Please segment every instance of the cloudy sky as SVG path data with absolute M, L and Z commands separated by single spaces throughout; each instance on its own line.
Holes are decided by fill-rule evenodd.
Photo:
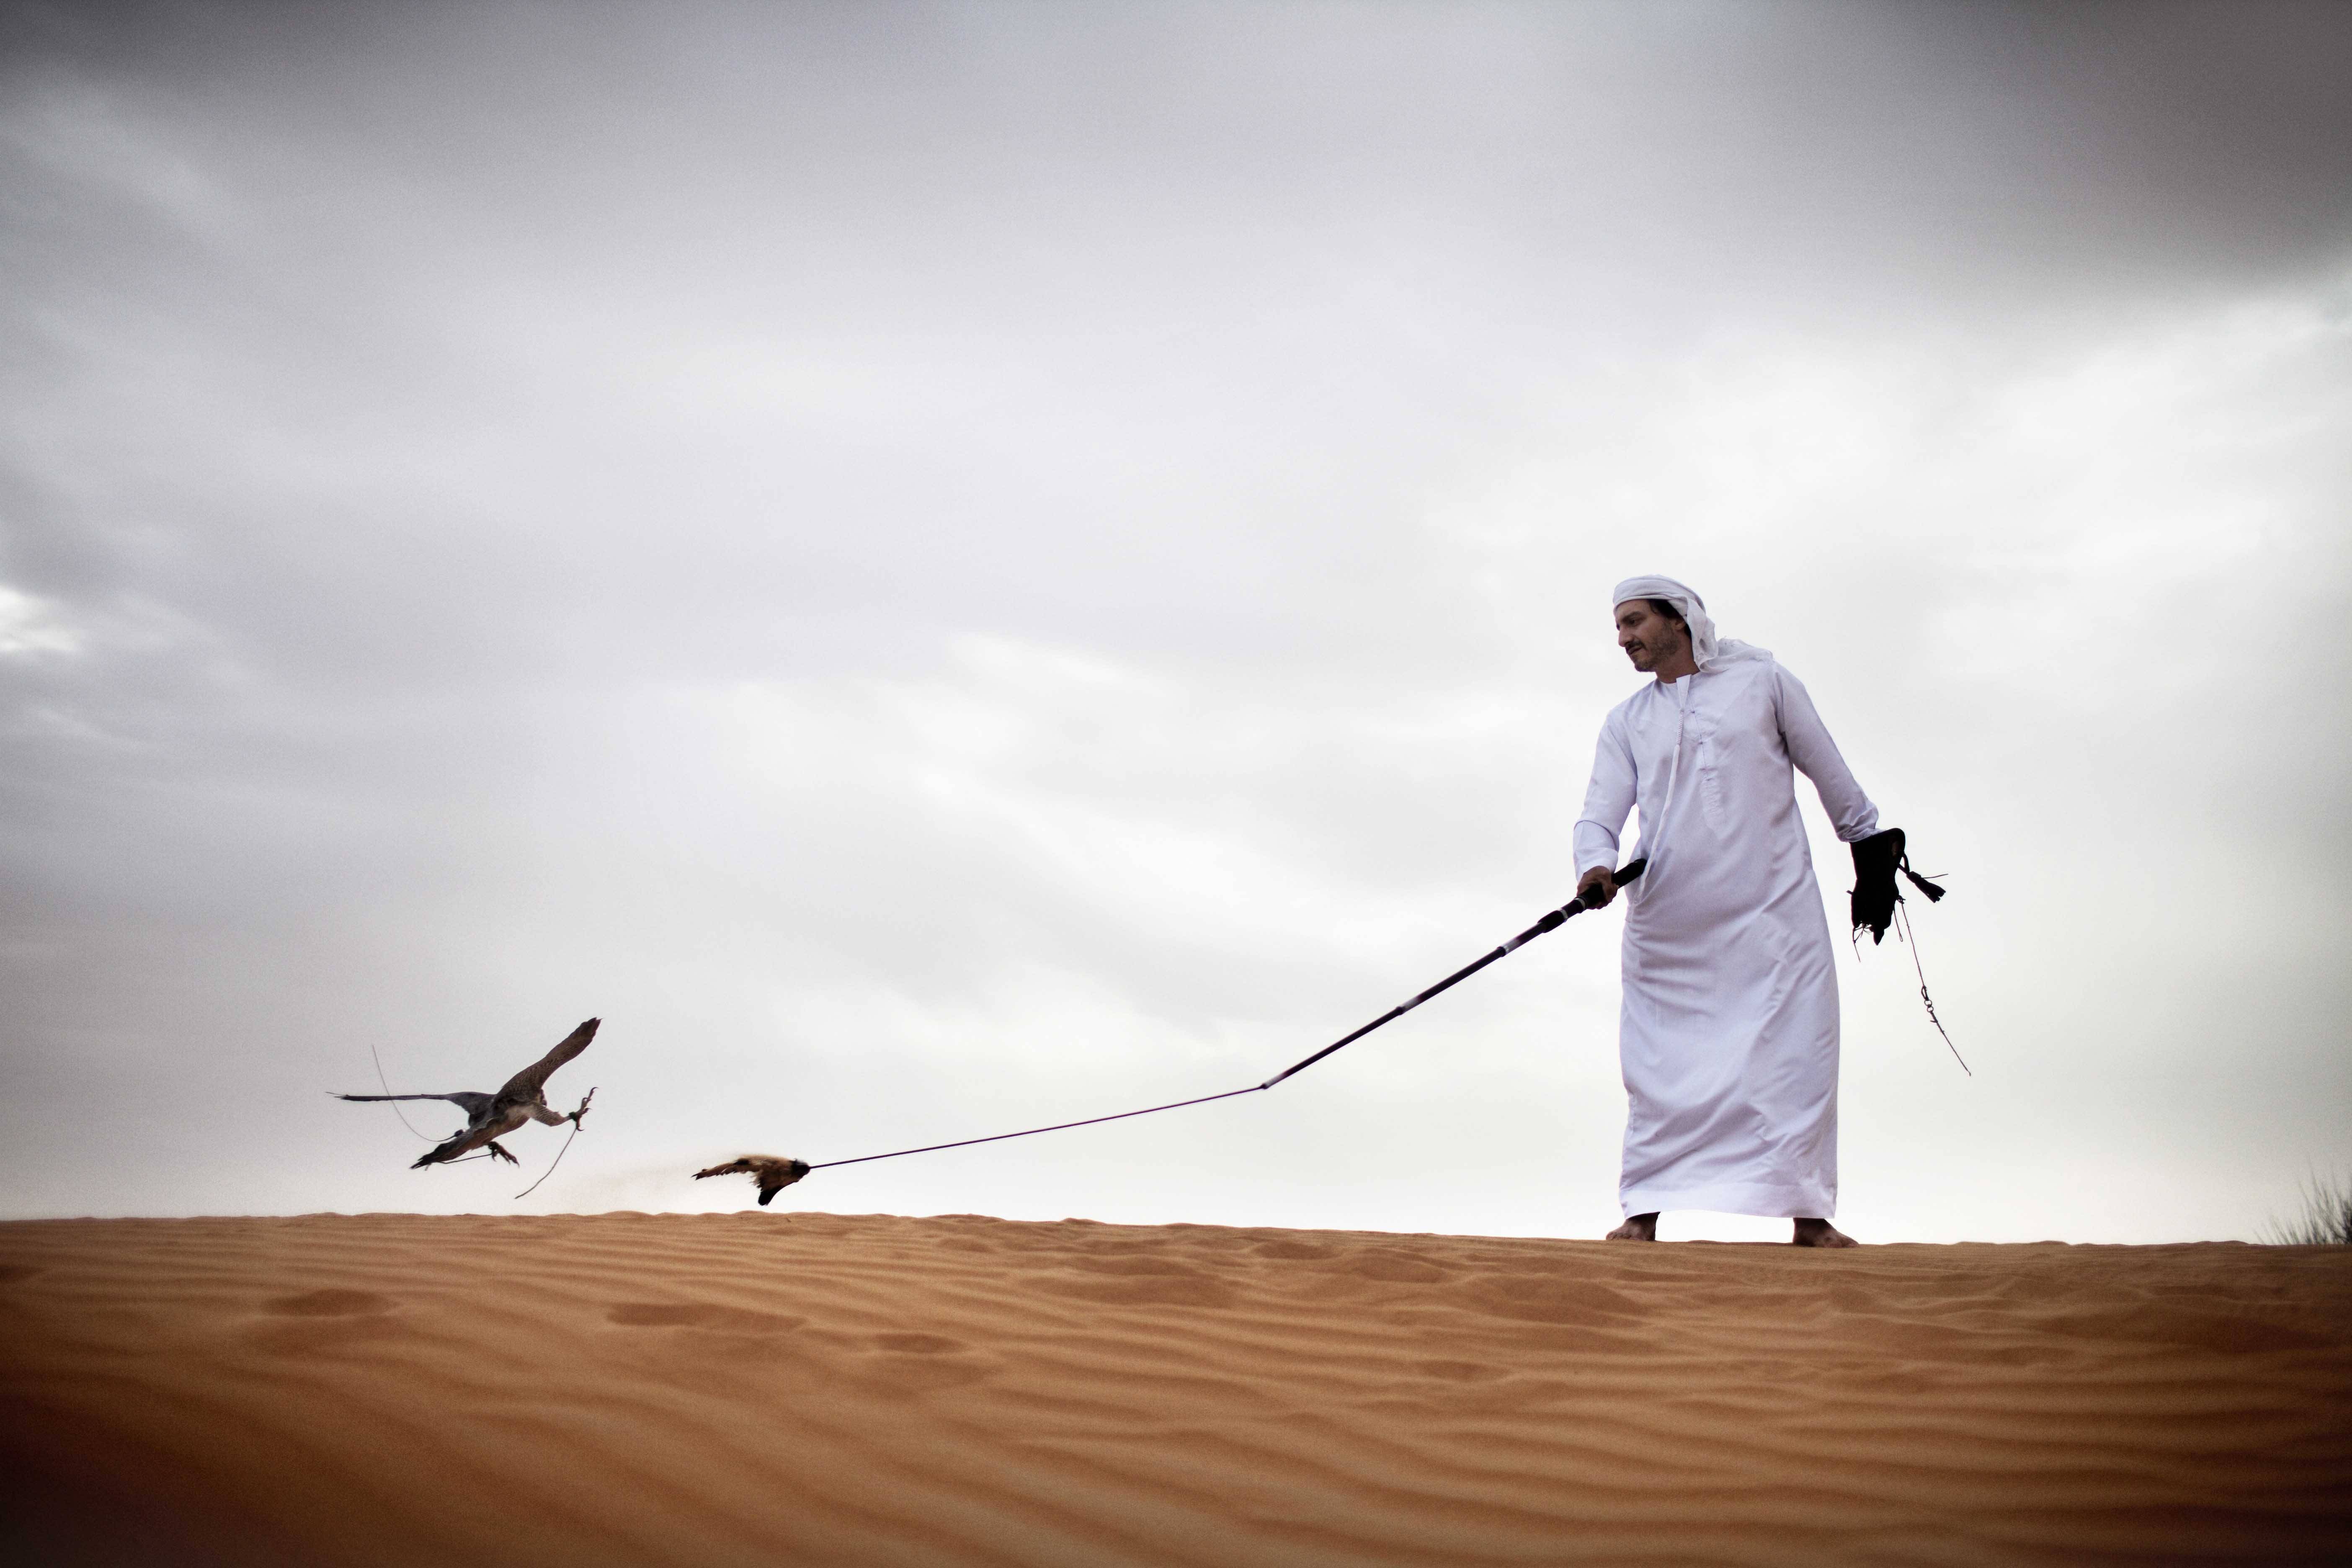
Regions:
M 1844 952 L 1843 1226 L 1867 1240 L 2254 1237 L 2312 1173 L 2352 1172 L 2346 615 L 2352 581 L 2352 10 L 2322 5 L 493 5 L 6 6 L 0 48 L 0 1215 L 735 1208 L 750 1194 L 683 1176 L 748 1148 L 830 1161 L 1254 1083 L 1496 943 L 1572 891 L 1570 836 L 1601 716 L 1636 682 L 1610 641 L 1608 586 L 1634 571 L 1673 573 L 1803 678 L 1864 784 L 1954 892 L 1916 922 L 1939 1008 L 1975 1073 L 1966 1078 L 1923 1017 L 1906 952 Z M 1615 910 L 1575 925 L 1269 1095 L 1021 1142 L 821 1173 L 789 1195 L 810 1208 L 1580 1236 L 1616 1218 Z M 604 1033 L 551 1089 L 598 1106 L 560 1172 L 520 1205 L 562 1135 L 518 1134 L 525 1166 L 407 1170 L 418 1136 L 342 1089 L 490 1089 L 592 1013 Z M 1817 864 L 1834 909 L 1851 877 L 1806 789 Z M 1668 1237 L 1782 1235 L 1761 1221 L 1673 1215 Z

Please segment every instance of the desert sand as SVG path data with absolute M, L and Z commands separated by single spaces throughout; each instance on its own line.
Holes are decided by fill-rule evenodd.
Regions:
M 734 1215 L 403 1216 L 25 1222 L 0 1226 L 0 1417 L 10 1560 L 63 1563 L 754 1564 L 1952 1563 L 2352 1560 L 2352 1251 L 2248 1247 L 1887 1246 L 1832 1254 L 1787 1248 L 751 1212 Z

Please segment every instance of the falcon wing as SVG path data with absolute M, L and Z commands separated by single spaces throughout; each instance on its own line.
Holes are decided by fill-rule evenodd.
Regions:
M 496 1097 L 500 1100 L 537 1100 L 542 1096 L 546 1080 L 552 1072 L 582 1053 L 594 1037 L 602 1020 L 592 1017 L 582 1024 L 538 1062 L 518 1073 L 504 1085 Z

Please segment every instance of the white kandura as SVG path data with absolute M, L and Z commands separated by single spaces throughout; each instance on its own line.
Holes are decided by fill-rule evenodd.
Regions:
M 1695 1209 L 1775 1217 L 1833 1217 L 1837 1192 L 1836 1120 L 1841 1021 L 1831 936 L 1794 794 L 1792 764 L 1812 780 L 1840 840 L 1853 842 L 1877 830 L 1877 811 L 1850 773 L 1801 684 L 1765 650 L 1714 638 L 1698 671 L 1670 683 L 1651 680 L 1606 716 L 1574 845 L 1578 872 L 1618 864 L 1618 832 L 1637 805 L 1645 875 L 1626 889 L 1620 1053 L 1629 1104 L 1620 1189 L 1625 1215 Z M 1638 578 L 1618 598 L 1686 596 L 1695 645 L 1705 612 L 1696 595 L 1671 579 Z

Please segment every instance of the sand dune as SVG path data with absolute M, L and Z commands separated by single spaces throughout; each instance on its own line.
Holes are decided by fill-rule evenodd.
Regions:
M 2352 1560 L 2352 1252 L 2251 1247 L 1884 1247 L 1835 1255 L 1769 1248 L 758 1213 L 467 1219 L 396 1215 L 0 1225 L 0 1424 L 13 1491 L 2 1545 L 26 1561 L 92 1563 L 756 1564 L 1936 1563 Z

